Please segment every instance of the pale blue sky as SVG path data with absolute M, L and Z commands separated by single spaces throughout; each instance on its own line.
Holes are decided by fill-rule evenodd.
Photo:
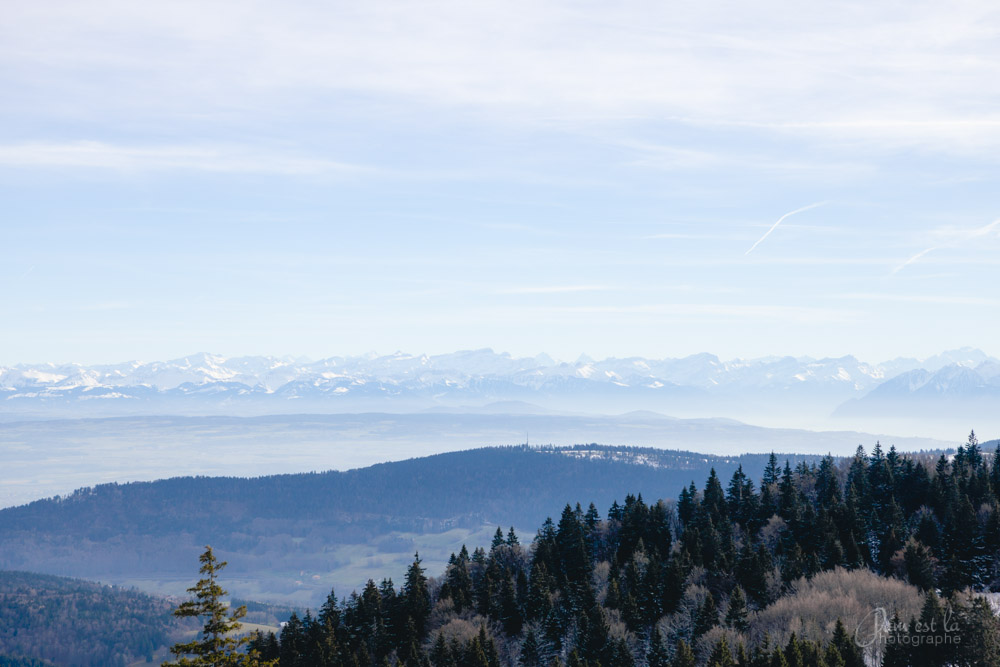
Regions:
M 95 2 L 8 3 L 0 29 L 0 197 L 1 363 L 169 358 L 203 350 L 220 353 L 324 356 L 399 350 L 434 353 L 487 346 L 520 355 L 669 357 L 709 350 L 724 357 L 773 354 L 854 355 L 873 361 L 970 345 L 1000 355 L 1000 207 L 1000 17 L 990 2 L 720 3 L 438 2 L 410 3 Z M 748 251 L 784 213 L 826 202 L 788 217 L 748 255 Z

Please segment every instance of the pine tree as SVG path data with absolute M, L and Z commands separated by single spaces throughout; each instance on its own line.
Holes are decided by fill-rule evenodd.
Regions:
M 498 526 L 494 535 L 491 545 L 491 551 L 496 549 L 501 546 L 505 544 L 505 540 L 504 535 L 501 528 Z
M 511 579 L 509 577 L 504 580 L 501 590 L 500 606 L 501 620 L 505 633 L 509 636 L 516 636 L 520 634 L 524 620 L 522 614 Z
M 439 632 L 436 637 L 431 649 L 429 657 L 434 667 L 453 667 L 455 663 L 454 659 L 445 639 L 443 633 Z M 525 667 L 537 667 L 536 663 Z
M 677 507 L 678 517 L 680 521 L 685 528 L 693 519 L 695 511 L 698 505 L 698 491 L 693 480 L 688 487 L 683 488 L 680 494 Z
M 200 637 L 192 641 L 173 645 L 170 650 L 179 659 L 175 662 L 163 664 L 169 667 L 217 667 L 232 666 L 247 667 L 260 664 L 256 656 L 241 653 L 240 648 L 250 640 L 247 636 L 237 638 L 230 635 L 242 627 L 239 621 L 246 613 L 245 605 L 230 611 L 222 599 L 228 594 L 218 583 L 218 574 L 227 566 L 227 561 L 220 561 L 215 557 L 212 547 L 206 545 L 205 552 L 199 557 L 201 578 L 194 586 L 187 589 L 196 599 L 182 602 L 174 612 L 174 616 L 192 618 L 205 618 Z M 195 656 L 188 659 L 185 655 Z
M 832 456 L 828 454 L 821 462 L 817 473 L 816 484 L 816 502 L 821 507 L 832 508 L 841 503 L 841 499 L 840 484 L 837 476 L 836 465 Z
M 707 664 L 712 667 L 733 667 L 735 663 L 732 653 L 727 640 L 724 635 L 715 645 L 708 659 Z
M 907 650 L 908 644 L 905 640 L 904 634 L 898 614 L 894 614 L 890 625 L 891 633 L 888 637 L 883 656 L 881 667 L 909 667 L 910 663 L 909 651 Z
M 725 624 L 738 632 L 746 632 L 749 628 L 748 614 L 746 604 L 746 600 L 741 587 L 736 586 L 731 594 L 725 620 Z
M 936 579 L 934 559 L 930 549 L 911 537 L 907 542 L 904 549 L 904 561 L 907 578 L 910 583 L 925 591 L 935 588 Z
M 650 648 L 647 657 L 647 661 L 648 667 L 671 667 L 668 653 L 659 629 L 654 627 L 651 639 Z
M 759 508 L 759 516 L 758 523 L 762 525 L 767 522 L 770 518 L 777 510 L 777 485 L 779 472 L 777 458 L 773 451 L 770 455 L 768 463 L 764 471 L 761 483 L 761 490 Z
M 523 667 L 538 667 L 541 663 L 539 646 L 537 638 L 533 629 L 529 627 L 525 635 L 525 638 L 521 645 L 520 664 Z
M 306 650 L 305 639 L 305 628 L 302 621 L 296 612 L 292 612 L 288 622 L 284 626 L 281 632 L 279 654 L 280 664 L 290 667 L 305 667 L 305 654 Z
M 609 664 L 615 667 L 634 667 L 634 658 L 626 640 L 621 638 L 614 643 L 611 661 Z
M 415 554 L 414 560 L 406 574 L 401 595 L 404 613 L 413 620 L 416 631 L 418 637 L 425 637 L 426 624 L 430 615 L 431 607 L 430 595 L 419 555 Z
M 836 648 L 843 660 L 846 667 L 866 667 L 861 651 L 857 644 L 848 633 L 841 619 L 838 617 L 831 643 Z
M 945 622 L 949 615 L 936 594 L 933 590 L 927 593 L 918 623 L 914 628 L 921 642 L 919 651 L 915 651 L 913 663 L 919 667 L 949 664 L 948 656 L 949 652 L 947 630 Z
M 705 486 L 704 496 L 702 505 L 714 524 L 718 524 L 724 518 L 728 518 L 728 508 L 724 491 L 714 468 L 712 468 L 708 479 Z
M 949 628 L 957 633 L 962 638 L 959 644 L 951 644 L 955 654 L 953 658 L 956 665 L 1000 665 L 1000 626 L 988 602 L 983 597 L 970 595 L 966 599 L 953 601 L 954 615 L 953 621 L 957 628 Z
M 784 654 L 789 667 L 805 667 L 804 660 L 801 647 L 795 633 L 793 631 L 785 648 Z
M 824 660 L 827 667 L 845 667 L 845 663 L 844 660 L 836 646 L 832 642 L 827 645 L 826 651 L 824 653 Z
M 466 649 L 465 654 L 461 663 L 465 667 L 490 667 L 484 639 L 485 633 L 485 627 L 480 625 L 480 633 L 469 642 Z
M 679 640 L 671 667 L 696 667 L 697 664 L 695 656 L 689 644 L 683 640 Z
M 705 598 L 703 603 L 697 613 L 694 626 L 694 637 L 699 637 L 707 632 L 718 623 L 718 615 L 717 606 L 713 595 L 710 591 Z

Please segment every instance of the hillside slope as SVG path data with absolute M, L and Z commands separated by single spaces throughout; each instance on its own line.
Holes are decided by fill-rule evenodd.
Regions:
M 11 665 L 51 664 L 73 666 L 123 666 L 139 660 L 152 660 L 155 653 L 160 655 L 189 626 L 176 621 L 171 614 L 174 604 L 166 600 L 137 592 L 79 580 L 22 572 L 0 571 L 0 656 L 11 656 Z M 15 656 L 29 656 L 18 662 Z
M 251 479 L 191 477 L 84 488 L 65 498 L 48 499 L 0 511 L 0 567 L 131 583 L 162 592 L 180 592 L 188 583 L 191 566 L 204 544 L 212 544 L 231 564 L 232 590 L 236 595 L 309 604 L 321 599 L 332 585 L 348 589 L 360 586 L 371 573 L 399 574 L 418 548 L 432 570 L 443 566 L 445 557 L 465 540 L 479 544 L 495 526 L 537 527 L 553 509 L 568 503 L 595 501 L 603 510 L 632 491 L 649 499 L 674 498 L 691 480 L 702 482 L 713 467 L 725 479 L 741 464 L 748 475 L 759 476 L 768 457 L 759 454 L 725 457 L 662 450 L 580 446 L 572 448 L 485 448 L 388 463 L 351 471 L 269 476 Z M 818 457 L 791 456 L 792 463 Z

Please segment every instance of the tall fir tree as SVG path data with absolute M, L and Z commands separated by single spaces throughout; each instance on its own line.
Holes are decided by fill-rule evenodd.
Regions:
M 207 546 L 199 558 L 201 579 L 187 590 L 195 599 L 182 602 L 174 612 L 177 617 L 203 619 L 203 626 L 198 638 L 188 642 L 174 644 L 170 650 L 178 659 L 173 662 L 162 663 L 168 667 L 226 667 L 230 666 L 247 667 L 260 664 L 256 655 L 248 655 L 241 652 L 241 648 L 251 640 L 249 636 L 238 637 L 233 634 L 243 626 L 239 621 L 246 615 L 246 606 L 230 610 L 223 600 L 228 594 L 218 583 L 219 573 L 226 567 L 227 561 L 218 561 L 211 546 Z

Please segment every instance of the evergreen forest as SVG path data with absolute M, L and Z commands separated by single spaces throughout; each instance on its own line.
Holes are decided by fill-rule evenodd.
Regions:
M 711 471 L 700 487 L 693 482 L 674 500 L 650 502 L 631 494 L 605 508 L 567 504 L 556 520 L 546 519 L 531 540 L 499 527 L 489 548 L 461 549 L 439 576 L 429 578 L 417 555 L 399 586 L 387 578 L 340 599 L 332 592 L 320 609 L 294 615 L 278 634 L 256 634 L 250 644 L 254 656 L 288 667 L 337 666 L 530 667 L 556 665 L 576 667 L 808 667 L 1000 665 L 1000 626 L 992 606 L 992 591 L 1000 590 L 1000 452 L 985 454 L 973 434 L 954 456 L 906 455 L 876 445 L 870 453 L 859 447 L 853 458 L 782 464 L 772 455 L 758 481 L 739 468 L 726 480 Z
M 125 667 L 139 661 L 152 661 L 157 650 L 165 646 L 180 632 L 194 628 L 188 624 L 180 624 L 171 617 L 171 604 L 168 600 L 131 590 L 84 581 L 31 573 L 0 571 L 0 667 L 36 667 L 44 665 Z

